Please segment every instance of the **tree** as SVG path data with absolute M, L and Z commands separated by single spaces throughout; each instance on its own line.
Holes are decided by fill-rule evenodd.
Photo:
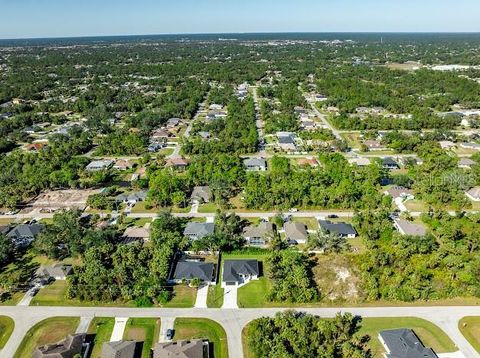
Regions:
M 307 243 L 307 248 L 312 250 L 315 249 L 321 250 L 327 253 L 337 253 L 351 249 L 350 246 L 346 238 L 338 235 L 339 234 L 325 232 L 322 230 L 318 230 L 317 232 L 308 236 Z
M 14 260 L 13 256 L 15 252 L 15 247 L 11 239 L 9 238 L 5 235 L 1 233 L 0 234 L 0 267 L 3 267 Z

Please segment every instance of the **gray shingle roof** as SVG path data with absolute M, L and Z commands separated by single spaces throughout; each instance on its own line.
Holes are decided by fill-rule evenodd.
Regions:
M 248 158 L 244 160 L 244 165 L 247 167 L 256 167 L 265 168 L 267 165 L 266 160 L 263 158 Z
M 187 236 L 195 236 L 199 239 L 212 234 L 214 233 L 214 223 L 189 222 L 186 226 L 184 231 L 184 235 Z
M 108 342 L 104 343 L 102 347 L 101 358 L 134 358 L 135 351 L 136 347 L 136 341 L 117 341 L 115 342 Z
M 225 260 L 223 266 L 223 282 L 241 282 L 241 276 L 259 276 L 259 266 L 257 260 Z
M 391 330 L 380 331 L 380 336 L 391 353 L 386 355 L 387 358 L 436 358 L 438 357 L 431 348 L 426 348 L 411 329 L 395 329 Z
M 176 266 L 173 276 L 174 280 L 180 280 L 184 279 L 189 280 L 196 278 L 200 279 L 203 281 L 209 282 L 213 280 L 214 263 L 203 262 L 179 261 Z
M 341 222 L 337 223 L 334 223 L 329 221 L 323 220 L 319 220 L 319 224 L 322 229 L 330 233 L 341 235 L 356 235 L 357 233 L 353 226 L 349 224 Z
M 246 238 L 262 238 L 268 235 L 272 235 L 274 231 L 273 226 L 273 224 L 268 222 L 262 222 L 257 226 L 251 225 L 247 227 L 243 230 L 243 236 Z
M 287 240 L 293 240 L 297 241 L 306 240 L 308 235 L 308 233 L 305 224 L 298 222 L 287 222 L 284 224 L 284 228 L 286 235 Z

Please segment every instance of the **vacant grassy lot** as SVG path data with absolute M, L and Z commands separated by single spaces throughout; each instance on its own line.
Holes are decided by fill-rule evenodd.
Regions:
M 92 320 L 88 330 L 88 334 L 94 334 L 95 336 L 92 351 L 90 358 L 100 358 L 101 353 L 102 349 L 103 343 L 111 341 L 110 340 L 115 322 L 115 319 L 111 317 L 106 318 L 104 317 L 97 317 Z
M 35 349 L 40 346 L 47 344 L 55 343 L 60 341 L 70 334 L 74 333 L 80 321 L 79 317 L 53 317 L 40 322 L 30 329 L 22 341 L 14 357 L 15 358 L 31 357 Z
M 216 322 L 208 319 L 192 318 L 177 318 L 174 325 L 175 335 L 174 340 L 191 339 L 208 339 L 213 346 L 214 356 L 216 358 L 228 358 L 228 350 L 226 333 L 222 327 Z
M 437 326 L 425 320 L 411 317 L 398 317 L 396 318 L 364 318 L 361 323 L 360 334 L 368 334 L 371 338 L 369 344 L 374 357 L 383 357 L 383 347 L 378 339 L 378 335 L 380 331 L 388 329 L 405 328 L 409 328 L 413 330 L 426 347 L 430 347 L 437 353 L 453 352 L 457 350 L 454 344 L 448 336 Z
M 154 318 L 130 318 L 127 323 L 124 334 L 124 339 L 129 340 L 133 340 L 143 342 L 142 353 L 142 358 L 150 358 L 151 348 L 153 347 L 154 343 L 158 341 L 160 330 L 160 319 Z
M 10 337 L 13 331 L 15 323 L 14 322 L 10 317 L 4 316 L 0 316 L 0 349 L 2 349 L 5 345 Z
M 459 328 L 462 333 L 471 345 L 480 353 L 480 317 L 468 316 L 470 317 L 465 317 L 460 320 L 459 324 Z
M 198 212 L 201 213 L 215 213 L 217 209 L 217 205 L 214 203 L 204 203 L 206 204 L 201 204 L 198 209 Z
M 190 287 L 187 285 L 180 284 L 172 287 L 173 293 L 173 298 L 162 307 L 190 308 L 194 306 L 196 298 L 197 290 L 196 288 Z

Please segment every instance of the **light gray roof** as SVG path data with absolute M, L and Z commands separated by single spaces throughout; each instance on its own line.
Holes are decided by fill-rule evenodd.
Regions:
M 480 186 L 476 186 L 478 187 L 471 188 L 471 189 L 467 191 L 467 195 L 468 194 L 472 197 L 478 199 L 480 199 Z
M 213 263 L 205 262 L 183 261 L 179 261 L 176 266 L 173 276 L 174 279 L 179 280 L 185 279 L 189 280 L 197 278 L 203 281 L 208 282 L 212 281 L 213 277 L 214 265 Z
M 260 238 L 264 237 L 268 235 L 272 235 L 274 231 L 273 224 L 269 222 L 262 222 L 257 226 L 251 225 L 247 227 L 244 228 L 243 232 L 243 236 L 246 238 Z
M 56 264 L 48 266 L 41 266 L 37 271 L 36 275 L 39 277 L 48 277 L 46 278 L 54 277 L 52 278 L 59 277 L 64 278 L 72 272 L 72 266 L 68 265 L 60 264 L 61 263 L 57 264 Z
M 413 191 L 410 189 L 405 188 L 400 186 L 393 186 L 385 191 L 385 193 L 386 193 L 394 198 L 398 198 L 401 197 L 405 195 L 413 195 Z
M 25 224 L 21 224 L 19 225 L 18 225 L 7 234 L 7 237 L 14 239 L 18 239 L 29 238 L 35 237 L 41 231 L 43 227 L 41 225 L 37 224 L 30 224 L 32 225 Z
M 199 239 L 205 237 L 214 233 L 214 223 L 189 222 L 186 226 L 184 231 L 184 235 L 187 236 L 195 236 Z
M 469 158 L 462 158 L 460 159 L 458 164 L 461 166 L 470 166 L 476 164 L 476 162 Z
M 204 358 L 204 349 L 208 349 L 208 346 L 205 346 L 203 340 L 193 340 L 189 341 L 186 340 L 182 341 L 162 343 L 157 343 L 153 350 L 153 358 Z
M 259 266 L 257 260 L 225 260 L 223 264 L 223 282 L 241 282 L 241 276 L 259 276 Z
M 101 354 L 101 358 L 134 358 L 135 351 L 136 347 L 136 341 L 116 341 L 114 342 L 107 342 L 103 344 Z
M 212 197 L 212 193 L 211 189 L 207 186 L 197 186 L 193 189 L 191 197 L 194 199 L 200 199 L 206 202 L 210 201 Z
M 335 223 L 325 220 L 319 220 L 319 224 L 322 229 L 330 233 L 335 234 L 342 235 L 340 236 L 347 235 L 356 235 L 357 233 L 353 226 L 347 223 L 339 222 L 340 223 Z
M 286 235 L 287 240 L 293 240 L 297 241 L 306 240 L 308 235 L 307 230 L 305 224 L 298 222 L 287 222 L 284 224 L 284 228 Z
M 436 358 L 438 357 L 431 348 L 426 348 L 411 329 L 393 329 L 380 332 L 380 336 L 391 353 L 386 354 L 386 358 Z
M 131 201 L 142 201 L 146 199 L 147 195 L 147 191 L 138 191 L 140 192 L 124 193 L 120 194 L 115 197 L 116 202 Z
M 244 165 L 247 167 L 256 167 L 265 168 L 267 165 L 267 163 L 265 159 L 263 158 L 248 158 L 244 160 Z
M 400 219 L 395 219 L 394 221 L 397 228 L 401 233 L 405 235 L 416 236 L 423 236 L 427 234 L 427 230 L 424 225 L 418 223 L 414 223 L 406 220 Z
M 114 162 L 111 160 L 96 160 L 89 163 L 86 168 L 88 170 L 98 170 L 107 168 L 111 166 Z

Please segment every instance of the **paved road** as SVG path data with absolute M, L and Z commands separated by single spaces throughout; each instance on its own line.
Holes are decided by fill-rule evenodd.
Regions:
M 4 348 L 0 353 L 0 357 L 12 357 L 25 334 L 34 324 L 47 318 L 56 316 L 77 317 L 99 316 L 108 317 L 161 317 L 163 327 L 163 322 L 172 322 L 177 317 L 189 317 L 208 318 L 216 321 L 222 325 L 227 333 L 229 353 L 230 358 L 243 358 L 243 351 L 241 341 L 241 332 L 245 325 L 252 320 L 264 316 L 273 316 L 275 313 L 286 309 L 279 308 L 247 309 L 202 309 L 198 308 L 184 309 L 135 308 L 91 307 L 23 307 L 12 306 L 8 307 L 0 307 L 0 314 L 12 317 L 15 321 L 15 327 L 11 337 Z M 439 306 L 435 307 L 364 307 L 342 308 L 305 308 L 299 310 L 325 317 L 332 317 L 339 312 L 347 312 L 364 317 L 416 317 L 426 319 L 437 325 L 446 332 L 467 358 L 480 357 L 460 332 L 458 328 L 458 321 L 465 316 L 480 316 L 480 306 Z
M 336 128 L 332 126 L 328 120 L 327 120 L 325 115 L 320 112 L 315 105 L 315 103 L 310 100 L 309 99 L 306 93 L 303 93 L 304 96 L 306 100 L 310 105 L 312 109 L 315 113 L 317 117 L 321 120 L 325 127 L 332 131 L 333 135 L 339 140 L 343 140 L 344 139 Z

